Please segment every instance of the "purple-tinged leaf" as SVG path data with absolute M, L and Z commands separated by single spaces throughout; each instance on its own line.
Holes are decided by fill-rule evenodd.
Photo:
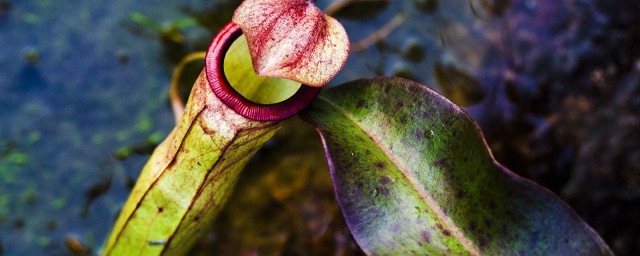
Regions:
M 543 188 L 512 173 L 494 160 L 476 123 L 460 108 L 442 96 L 423 85 L 407 80 L 395 78 L 379 78 L 352 82 L 323 92 L 302 117 L 315 126 L 323 138 L 338 201 L 351 231 L 359 245 L 367 254 L 394 255 L 412 254 L 433 255 L 445 254 L 496 255 L 612 255 L 611 251 L 598 235 L 571 209 L 557 197 Z

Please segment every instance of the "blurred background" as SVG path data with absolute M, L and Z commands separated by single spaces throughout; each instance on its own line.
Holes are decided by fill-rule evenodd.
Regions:
M 345 1 L 317 0 L 319 7 L 331 10 L 347 29 L 353 48 L 347 64 L 330 86 L 370 76 L 401 76 L 427 84 L 461 105 L 479 123 L 496 158 L 511 170 L 546 187 L 558 194 L 598 231 L 618 255 L 640 255 L 640 55 L 640 1 L 570 0 L 391 0 Z M 218 29 L 228 22 L 239 0 L 138 1 L 0 0 L 0 255 L 85 255 L 97 253 L 149 154 L 174 126 L 167 93 L 171 72 L 185 54 L 205 50 Z M 352 240 L 333 197 L 332 186 L 319 139 L 313 130 L 296 118 L 249 163 L 232 198 L 207 237 L 194 250 L 195 255 L 316 254 L 361 254 Z M 184 95 L 204 64 L 199 62 L 190 65 L 182 79 Z

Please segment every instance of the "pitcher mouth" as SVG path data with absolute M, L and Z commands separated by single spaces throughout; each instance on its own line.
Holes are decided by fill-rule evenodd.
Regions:
M 240 115 L 249 119 L 259 121 L 277 121 L 286 119 L 298 113 L 308 106 L 317 96 L 320 91 L 321 87 L 314 87 L 302 84 L 295 94 L 281 102 L 270 104 L 262 104 L 254 102 L 246 98 L 230 85 L 224 71 L 224 59 L 233 42 L 240 37 L 243 33 L 240 27 L 232 21 L 224 26 L 212 41 L 207 52 L 205 59 L 205 72 L 209 83 L 216 96 L 227 106 Z

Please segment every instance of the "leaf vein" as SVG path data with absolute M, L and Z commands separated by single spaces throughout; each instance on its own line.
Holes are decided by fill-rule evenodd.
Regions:
M 380 146 L 380 149 L 398 169 L 425 202 L 440 220 L 450 229 L 453 236 L 458 239 L 471 255 L 480 255 L 479 251 L 473 244 L 444 212 L 438 205 L 434 198 L 429 195 L 420 182 L 413 177 L 408 171 L 406 166 L 405 166 L 399 161 L 393 155 L 383 144 L 379 138 L 377 138 L 350 114 L 344 109 L 325 97 L 324 96 L 317 97 L 325 102 L 339 113 L 348 119 L 361 129 L 374 143 Z

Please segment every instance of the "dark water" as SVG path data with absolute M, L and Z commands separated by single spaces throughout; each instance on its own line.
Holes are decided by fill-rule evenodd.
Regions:
M 353 53 L 342 72 L 331 85 L 354 79 L 379 75 L 407 77 L 432 86 L 461 105 L 480 123 L 497 158 L 515 171 L 546 186 L 566 199 L 599 232 L 619 255 L 640 254 L 639 222 L 640 204 L 640 149 L 637 131 L 640 126 L 640 84 L 640 4 L 633 1 L 558 0 L 454 0 L 376 1 L 351 5 L 337 13 L 355 45 L 394 19 L 401 21 L 384 39 Z M 216 30 L 227 22 L 239 1 L 193 1 L 173 2 L 153 0 L 131 1 L 90 1 L 0 0 L 0 255 L 63 255 L 71 253 L 68 241 L 77 241 L 97 252 L 152 147 L 164 138 L 173 125 L 167 94 L 171 71 L 180 58 L 189 52 L 205 50 Z M 266 179 L 255 179 L 262 169 L 258 164 L 251 164 L 246 180 L 265 185 L 260 188 L 271 193 L 271 200 L 261 206 L 264 221 L 274 221 L 273 216 L 281 216 L 286 222 L 316 227 L 303 232 L 311 233 L 334 229 L 336 242 L 344 228 L 332 199 L 330 183 L 315 184 L 322 193 L 308 193 L 302 198 L 289 196 L 309 184 L 309 172 L 287 173 L 285 184 L 272 185 L 278 170 L 265 171 Z M 213 234 L 201 247 L 208 251 L 227 252 L 333 252 L 308 243 L 296 227 L 260 225 L 241 230 L 229 219 L 238 218 L 256 219 L 255 215 L 240 215 L 230 206 Z M 261 154 L 281 160 L 288 153 L 294 160 L 306 163 L 315 161 L 317 141 L 311 132 L 303 132 L 299 143 L 277 151 L 286 139 L 278 138 Z M 291 208 L 310 209 L 319 204 L 330 211 L 315 215 L 296 213 L 300 221 L 290 221 Z M 293 160 L 282 160 L 274 166 L 304 167 Z M 291 153 L 313 146 L 309 155 Z M 318 5 L 325 9 L 331 1 L 318 1 Z M 252 191 L 242 180 L 238 187 Z M 192 74 L 202 67 L 194 64 Z M 338 248 L 334 242 L 327 246 Z
M 133 145 L 145 145 L 149 139 L 155 143 L 166 135 L 174 123 L 167 102 L 167 87 L 173 63 L 165 53 L 165 44 L 153 33 L 147 37 L 140 35 L 135 29 L 145 30 L 130 22 L 129 15 L 133 12 L 142 12 L 161 23 L 186 17 L 179 4 L 162 1 L 1 1 L 0 16 L 0 244 L 5 255 L 67 254 L 63 241 L 68 236 L 76 237 L 89 247 L 96 248 L 102 243 L 120 206 L 127 195 L 130 179 L 135 178 L 148 156 L 134 156 L 120 162 L 115 156 L 118 150 Z M 187 39 L 211 36 L 210 32 L 202 28 L 194 27 L 185 32 Z M 191 1 L 191 7 L 198 7 L 197 1 Z

